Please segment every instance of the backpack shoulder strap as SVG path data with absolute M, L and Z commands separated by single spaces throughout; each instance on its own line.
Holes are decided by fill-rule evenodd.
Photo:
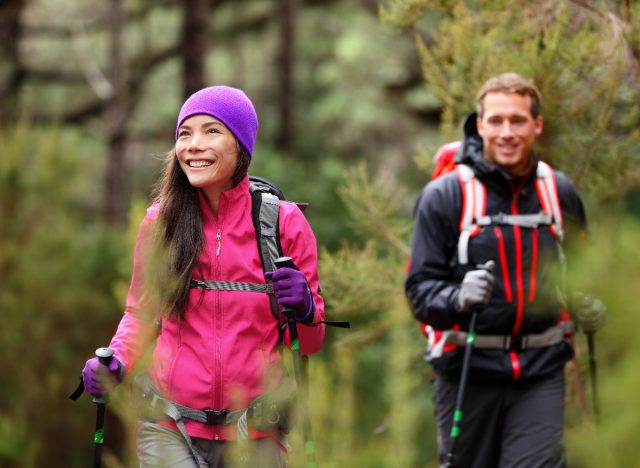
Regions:
M 255 230 L 258 250 L 264 273 L 276 271 L 274 262 L 278 257 L 282 256 L 282 249 L 280 241 L 279 224 L 279 197 L 275 195 L 259 184 L 250 182 L 250 191 L 252 199 L 252 219 Z M 271 310 L 274 316 L 280 321 L 280 310 L 274 296 L 270 295 L 270 300 Z M 270 284 L 270 280 L 266 281 Z
M 462 208 L 459 225 L 460 234 L 458 240 L 458 263 L 464 265 L 468 264 L 468 243 L 470 238 L 474 236 L 479 232 L 480 228 L 476 221 L 484 215 L 486 208 L 486 187 L 476 178 L 472 168 L 464 164 L 457 164 L 456 171 L 461 186 L 462 194 Z
M 563 218 L 557 188 L 556 178 L 553 170 L 550 165 L 540 160 L 537 165 L 537 169 L 536 190 L 544 213 L 550 216 L 552 220 L 550 228 L 553 233 L 561 242 L 564 236 L 563 223 Z

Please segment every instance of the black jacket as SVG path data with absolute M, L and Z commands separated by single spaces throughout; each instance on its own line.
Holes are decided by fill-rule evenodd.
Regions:
M 469 265 L 473 267 L 492 259 L 497 264 L 494 273 L 496 281 L 491 300 L 478 316 L 476 331 L 480 334 L 521 336 L 540 333 L 557 324 L 561 308 L 558 291 L 563 289 L 558 241 L 546 225 L 535 230 L 507 225 L 491 225 L 483 228 L 469 243 Z M 469 314 L 457 314 L 453 308 L 462 280 L 469 267 L 463 268 L 456 263 L 459 222 L 462 209 L 461 185 L 454 171 L 428 183 L 419 196 L 414 213 L 415 220 L 410 271 L 405 286 L 415 317 L 437 330 L 451 329 L 457 323 L 463 331 L 468 328 Z M 487 190 L 487 214 L 532 214 L 542 210 L 536 191 L 536 159 L 527 176 L 515 178 L 484 160 L 482 142 L 477 132 L 475 114 L 471 114 L 464 123 L 465 137 L 455 161 L 471 166 Z M 471 378 L 513 379 L 516 366 L 521 379 L 542 376 L 558 370 L 573 355 L 570 346 L 563 342 L 544 348 L 531 348 L 523 350 L 474 349 L 471 365 Z M 586 221 L 582 203 L 570 180 L 561 172 L 554 171 L 565 224 L 565 240 L 586 229 Z M 459 348 L 430 361 L 437 371 L 454 375 L 460 372 L 463 350 Z

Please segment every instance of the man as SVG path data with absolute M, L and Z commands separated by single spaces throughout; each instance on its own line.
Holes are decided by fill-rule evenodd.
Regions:
M 454 461 L 457 467 L 565 467 L 563 443 L 564 391 L 564 364 L 572 358 L 573 351 L 566 338 L 571 333 L 558 294 L 564 255 L 560 243 L 563 237 L 568 241 L 585 231 L 586 223 L 583 205 L 573 185 L 565 175 L 538 161 L 533 152 L 534 141 L 543 131 L 540 93 L 534 85 L 516 73 L 507 73 L 488 79 L 477 95 L 477 113 L 469 115 L 464 124 L 464 139 L 456 154 L 457 169 L 430 182 L 422 192 L 416 205 L 411 264 L 406 289 L 415 317 L 428 325 L 430 339 L 426 357 L 435 370 L 434 400 L 438 427 L 440 459 L 443 464 L 450 448 L 454 408 L 460 380 L 466 334 L 472 314 L 477 312 L 477 338 L 473 349 Z M 481 267 L 490 261 L 496 265 L 493 272 Z

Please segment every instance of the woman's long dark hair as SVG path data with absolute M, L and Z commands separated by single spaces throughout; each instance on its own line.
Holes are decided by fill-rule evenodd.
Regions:
M 160 208 L 155 239 L 156 245 L 155 255 L 162 255 L 163 267 L 150 272 L 158 281 L 154 282 L 154 287 L 163 289 L 158 292 L 163 313 L 183 319 L 189 299 L 190 281 L 204 242 L 198 189 L 192 186 L 181 168 L 174 148 L 167 154 L 164 170 L 156 190 L 156 201 L 160 203 Z M 247 173 L 251 158 L 245 148 L 236 142 L 238 151 L 238 163 L 232 178 L 234 188 L 244 178 Z

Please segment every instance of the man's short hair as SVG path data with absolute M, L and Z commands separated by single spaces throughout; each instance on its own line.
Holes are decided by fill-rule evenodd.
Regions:
M 531 114 L 536 119 L 540 114 L 542 100 L 541 93 L 535 85 L 517 73 L 510 72 L 498 75 L 489 79 L 481 88 L 476 97 L 476 108 L 478 116 L 481 118 L 484 110 L 483 103 L 485 96 L 490 93 L 515 93 L 530 97 L 531 103 Z

